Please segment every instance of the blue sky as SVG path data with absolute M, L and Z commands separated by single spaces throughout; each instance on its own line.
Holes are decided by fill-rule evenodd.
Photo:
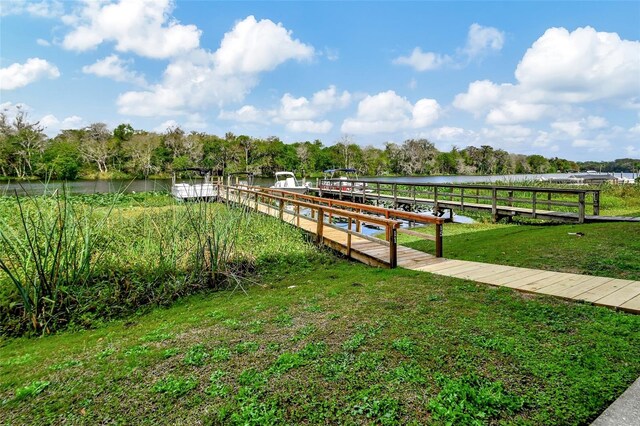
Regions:
M 127 121 L 136 129 L 163 131 L 170 126 L 222 135 L 227 131 L 259 137 L 277 136 L 287 142 L 319 139 L 329 146 L 345 136 L 361 145 L 383 146 L 386 141 L 400 142 L 409 138 L 429 138 L 440 150 L 485 144 L 517 153 L 556 156 L 577 160 L 607 160 L 626 157 L 640 158 L 640 2 L 239 2 L 135 0 L 73 2 L 0 0 L 0 103 L 10 116 L 20 104 L 54 136 L 60 129 L 79 128 L 100 120 L 112 127 Z

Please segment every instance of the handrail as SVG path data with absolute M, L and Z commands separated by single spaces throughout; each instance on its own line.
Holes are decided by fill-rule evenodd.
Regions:
M 287 202 L 295 207 L 293 212 L 286 212 L 296 218 L 300 228 L 300 208 L 308 208 L 311 213 L 311 219 L 303 217 L 317 223 L 315 233 L 317 244 L 325 244 L 324 233 L 325 224 L 328 228 L 338 229 L 347 234 L 346 250 L 348 255 L 352 254 L 351 240 L 354 235 L 376 242 L 389 247 L 389 261 L 387 265 L 392 268 L 397 267 L 397 231 L 401 224 L 396 220 L 355 212 L 291 198 L 285 196 L 293 193 L 276 195 L 263 191 L 258 187 L 237 187 L 227 186 L 220 184 L 218 194 L 225 197 L 227 202 L 237 202 L 259 211 L 259 205 L 264 205 L 269 208 L 277 207 L 280 219 L 284 220 L 284 207 Z M 360 233 L 360 226 L 363 222 L 384 226 L 386 230 L 385 240 L 377 240 Z M 332 216 L 341 217 L 348 219 L 348 229 L 344 230 L 325 222 L 325 217 L 331 218 Z M 276 202 L 277 206 L 264 203 L 265 199 Z M 355 221 L 356 231 L 351 230 L 351 225 Z M 241 194 L 245 194 L 245 198 L 241 198 Z
M 301 198 L 320 203 L 325 203 L 331 206 L 335 205 L 357 209 L 361 211 L 368 211 L 384 215 L 387 218 L 394 218 L 403 219 L 414 222 L 423 223 L 443 224 L 445 221 L 443 218 L 430 216 L 426 216 L 410 212 L 405 212 L 387 208 L 339 200 L 335 200 L 322 197 L 318 197 L 279 189 L 260 187 L 252 187 L 262 192 L 273 193 L 277 193 L 289 195 L 294 199 Z
M 550 192 L 567 193 L 574 193 L 583 192 L 585 193 L 600 192 L 600 189 L 584 188 L 547 188 L 523 186 L 495 185 L 477 184 L 444 183 L 426 182 L 395 181 L 390 182 L 368 179 L 333 179 L 319 178 L 318 183 L 323 181 L 336 183 L 340 182 L 345 183 L 368 183 L 392 185 L 413 186 L 424 186 L 448 188 L 481 189 L 515 190 L 522 191 Z
M 433 205 L 437 211 L 440 207 L 450 208 L 454 206 L 475 209 L 482 208 L 491 210 L 494 221 L 499 218 L 499 212 L 509 208 L 514 212 L 513 204 L 518 203 L 530 205 L 529 214 L 534 218 L 546 212 L 540 212 L 540 206 L 546 206 L 549 210 L 552 205 L 577 208 L 577 218 L 579 223 L 584 223 L 587 204 L 593 207 L 593 215 L 599 215 L 600 205 L 600 190 L 588 188 L 546 188 L 522 186 L 441 183 L 422 183 L 397 181 L 389 182 L 361 179 L 319 179 L 317 182 L 319 190 L 342 196 L 347 196 L 367 198 L 384 198 L 393 199 L 394 207 L 399 203 L 410 202 L 426 202 Z M 562 201 L 552 200 L 552 194 L 567 195 L 577 195 L 577 201 Z M 519 192 L 525 192 L 531 194 L 526 198 L 512 196 Z M 507 196 L 499 196 L 498 192 L 507 193 Z M 469 204 L 469 200 L 475 200 L 476 205 Z M 464 190 L 472 190 L 476 194 L 470 194 Z M 591 200 L 587 203 L 587 195 L 591 195 Z M 546 199 L 542 199 L 541 194 L 547 194 Z M 425 195 L 433 199 L 422 199 Z M 498 204 L 499 200 L 507 204 Z M 441 188 L 449 190 L 444 193 Z M 480 200 L 489 202 L 481 203 Z

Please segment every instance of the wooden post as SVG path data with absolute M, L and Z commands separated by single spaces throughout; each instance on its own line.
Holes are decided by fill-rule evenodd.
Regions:
M 536 215 L 537 193 L 535 190 L 532 195 L 532 218 L 536 218 Z
M 438 187 L 436 186 L 433 187 L 434 191 L 434 195 L 433 193 L 434 199 L 434 214 L 438 215 L 437 214 L 439 211 L 438 199 L 438 195 L 437 191 Z
M 511 207 L 513 206 L 513 190 L 509 190 L 511 191 L 508 191 L 508 206 Z
M 296 226 L 299 227 L 300 227 L 300 205 L 298 204 L 296 204 Z
M 443 227 L 441 223 L 436 223 L 436 233 L 435 237 L 436 249 L 436 257 L 441 257 L 443 256 L 442 243 L 443 231 Z
M 259 200 L 259 196 L 258 192 L 256 192 L 254 193 L 255 197 L 255 210 L 258 211 L 259 207 L 258 208 L 259 203 L 258 198 Z
M 321 206 L 318 208 L 317 217 L 316 242 L 316 244 L 321 245 L 323 242 L 323 232 L 324 216 L 324 212 Z
M 494 224 L 498 221 L 497 206 L 497 190 L 494 186 L 492 189 L 492 220 Z
M 578 214 L 579 218 L 579 223 L 584 223 L 585 215 L 585 192 L 580 192 L 579 195 L 579 212 Z
M 390 232 L 390 237 L 389 241 L 390 245 L 390 268 L 397 268 L 397 230 L 395 225 L 391 225 L 387 224 L 388 235 Z
M 348 220 L 348 225 L 347 230 L 349 231 L 347 234 L 347 256 L 350 257 L 351 255 L 351 241 L 352 237 L 351 232 L 352 218 L 349 217 Z
M 393 200 L 393 208 L 396 209 L 397 209 L 398 205 L 397 204 L 397 184 L 393 183 L 395 184 L 392 184 Z
M 283 220 L 284 206 L 284 201 L 285 200 L 281 199 L 279 201 L 279 219 L 282 220 Z
M 599 202 L 600 196 L 599 198 L 600 192 L 601 191 L 597 190 L 593 192 L 593 214 L 597 216 L 598 214 L 599 216 Z
M 229 202 L 229 187 L 227 184 L 226 191 L 226 203 L 228 206 Z
M 385 236 L 387 241 L 391 240 L 390 239 L 390 230 L 388 225 L 386 228 L 386 234 Z M 386 212 L 385 210 L 385 218 L 387 219 L 391 218 L 390 217 L 388 209 Z
M 550 210 L 551 208 L 551 203 L 550 203 L 552 196 L 551 192 L 548 192 L 547 195 L 547 210 Z
M 361 231 L 361 221 L 358 219 L 356 219 L 356 232 L 360 233 Z M 359 213 L 361 214 L 362 212 L 361 208 L 358 212 Z

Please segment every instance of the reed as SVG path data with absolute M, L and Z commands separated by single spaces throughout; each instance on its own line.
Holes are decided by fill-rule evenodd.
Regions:
M 85 285 L 91 279 L 100 260 L 101 249 L 109 241 L 101 235 L 100 230 L 110 211 L 102 215 L 102 219 L 96 220 L 92 207 L 74 205 L 70 200 L 65 189 L 50 196 L 40 197 L 15 198 L 18 212 L 17 226 L 6 219 L 0 218 L 0 242 L 4 255 L 0 256 L 0 268 L 14 285 L 20 297 L 20 302 L 13 305 L 28 322 L 34 332 L 47 332 L 56 327 L 58 321 L 64 322 L 65 314 L 73 303 L 69 289 Z

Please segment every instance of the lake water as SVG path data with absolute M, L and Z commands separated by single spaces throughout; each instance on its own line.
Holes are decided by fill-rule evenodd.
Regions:
M 121 192 L 127 193 L 156 191 L 169 192 L 171 187 L 171 179 L 165 179 L 147 180 L 137 179 L 135 180 L 94 180 L 74 181 L 66 183 L 67 190 L 73 194 L 83 194 Z M 362 177 L 363 180 L 389 183 L 390 182 L 425 183 L 472 183 L 501 181 L 515 183 L 521 181 L 536 180 L 542 177 L 546 178 L 567 176 L 567 174 L 533 174 L 478 176 L 423 176 L 401 177 Z M 63 188 L 64 183 L 60 181 L 40 182 L 36 181 L 26 182 L 8 182 L 0 182 L 0 195 L 26 194 L 37 195 Z M 269 186 L 273 184 L 273 179 L 267 178 L 256 178 L 254 184 L 261 186 Z M 615 176 L 621 176 L 631 178 L 635 178 L 637 174 L 627 173 L 615 173 Z M 313 186 L 317 183 L 315 179 L 309 179 Z

